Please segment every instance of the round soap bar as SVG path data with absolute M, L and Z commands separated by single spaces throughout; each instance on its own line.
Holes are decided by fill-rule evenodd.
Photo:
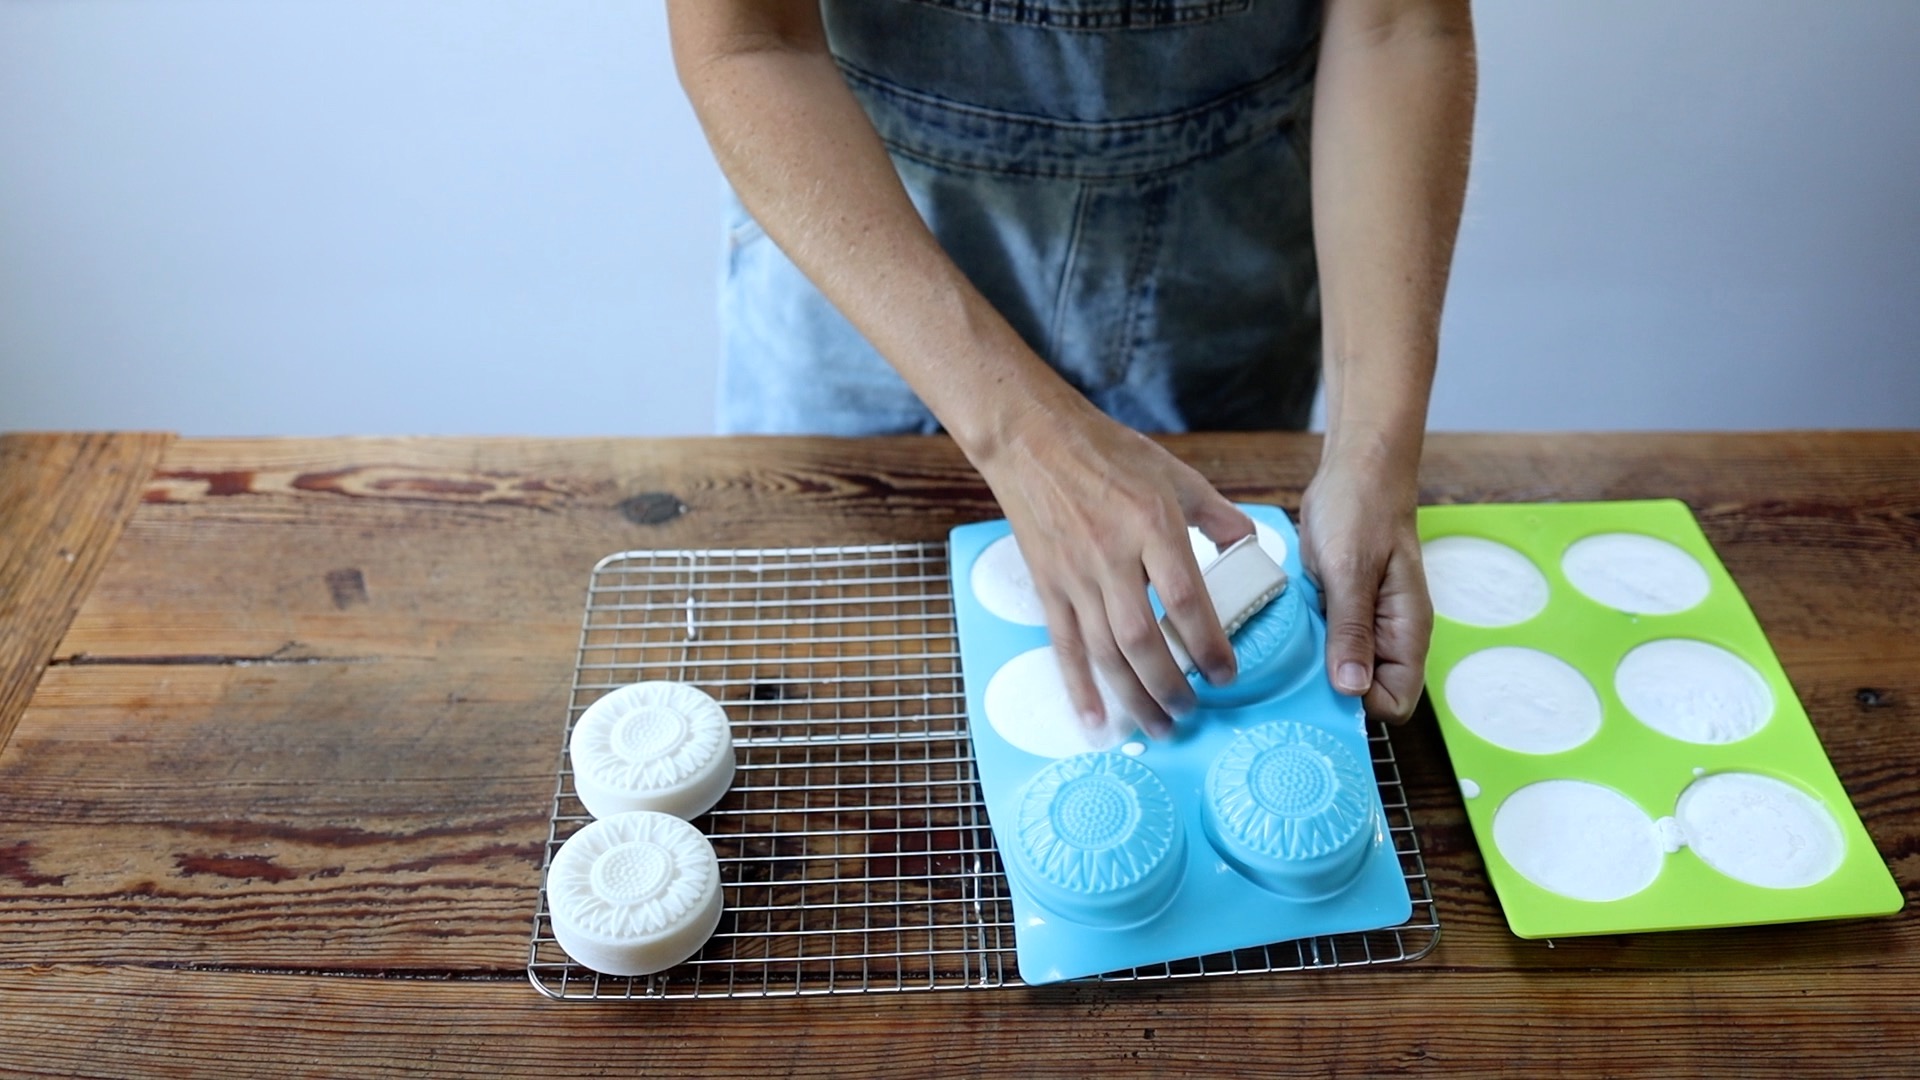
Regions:
M 1291 721 L 1278 721 L 1243 731 L 1210 766 L 1205 783 L 1204 831 L 1223 859 L 1250 879 L 1277 894 L 1299 901 L 1326 898 L 1345 888 L 1359 871 L 1378 832 L 1371 771 L 1333 735 L 1319 728 Z
M 1424 541 L 1422 548 L 1429 591 L 1435 615 L 1479 627 L 1501 627 L 1527 622 L 1546 608 L 1550 593 L 1546 577 L 1525 555 L 1507 545 L 1480 537 L 1455 534 Z
M 992 614 L 1009 622 L 1027 626 L 1044 626 L 1046 622 L 1044 607 L 1028 566 L 1014 537 L 1008 535 L 988 545 L 975 560 L 968 581 L 977 600 Z
M 1766 775 L 1732 772 L 1711 774 L 1696 780 L 1680 795 L 1675 813 L 1692 851 L 1715 870 L 1744 883 L 1774 889 L 1798 888 L 1820 883 L 1839 869 L 1846 847 L 1837 822 L 1821 803 L 1796 787 Z
M 1046 645 L 1016 656 L 993 674 L 984 694 L 985 715 L 993 730 L 1015 748 L 1040 757 L 1067 758 L 1084 752 L 1109 750 L 1136 731 L 1104 679 L 1096 670 L 1094 678 L 1108 719 L 1102 727 L 1090 730 L 1081 720 L 1070 700 L 1053 646 Z
M 1653 730 L 1685 742 L 1710 745 L 1733 743 L 1752 736 L 1768 723 L 1776 708 L 1773 693 L 1763 676 L 1748 661 L 1719 646 L 1694 639 L 1674 638 L 1644 642 L 1627 653 L 1615 670 L 1615 688 L 1621 702 L 1634 717 Z
M 1045 908 L 1073 921 L 1099 926 L 1129 926 L 1148 920 L 1165 908 L 1178 890 L 1185 871 L 1185 836 L 1167 788 L 1150 769 L 1124 754 L 1101 751 L 1054 762 L 1034 776 L 1018 796 L 1016 834 L 1009 865 Z
M 1665 540 L 1634 533 L 1606 533 L 1586 537 L 1572 544 L 1562 556 L 1562 570 L 1569 582 L 1582 593 L 1600 603 L 1627 613 L 1650 615 L 1672 614 L 1692 609 L 1709 596 L 1712 584 L 1701 564 L 1683 549 Z
M 1548 779 L 1527 785 L 1509 795 L 1496 811 L 1493 823 L 1494 844 L 1503 858 L 1521 875 L 1540 888 L 1576 900 L 1600 902 L 1620 900 L 1645 890 L 1662 872 L 1665 849 L 1658 824 L 1630 799 L 1613 789 L 1582 780 Z
M 576 792 L 588 811 L 598 818 L 636 810 L 660 811 L 686 820 L 708 811 L 727 791 L 736 768 L 731 736 L 724 710 L 710 697 L 692 686 L 670 682 L 641 682 L 617 689 L 591 704 L 575 726 L 569 745 Z
M 554 938 L 573 960 L 602 973 L 619 976 L 651 975 L 679 964 L 698 952 L 717 927 L 722 908 L 718 860 L 710 843 L 695 827 L 676 817 L 648 810 L 616 814 L 590 823 L 565 841 L 548 870 L 547 889 Z

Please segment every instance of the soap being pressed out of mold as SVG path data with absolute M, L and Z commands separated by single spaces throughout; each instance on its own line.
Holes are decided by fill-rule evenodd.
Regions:
M 636 810 L 658 811 L 684 819 L 694 818 L 710 809 L 728 790 L 736 767 L 730 728 L 724 711 L 715 700 L 695 687 L 680 683 L 656 681 L 631 684 L 608 693 L 589 706 L 575 726 L 569 745 L 576 792 L 589 813 L 601 818 Z
M 1284 565 L 1288 557 L 1289 549 L 1287 540 L 1277 529 L 1256 517 L 1254 537 L 1257 544 L 1276 565 Z M 1203 572 L 1223 554 L 1214 542 L 1197 528 L 1189 527 L 1189 540 L 1198 566 Z
M 1260 545 L 1257 534 L 1243 538 L 1221 553 L 1203 572 L 1203 580 L 1220 625 L 1230 637 L 1248 620 L 1279 595 L 1287 586 L 1287 574 Z M 1197 666 L 1169 617 L 1161 617 L 1161 627 L 1176 664 L 1185 672 L 1191 673 Z
M 1276 721 L 1242 731 L 1213 762 L 1206 775 L 1203 829 L 1225 862 L 1269 890 L 1292 899 L 1314 900 L 1335 894 L 1353 880 L 1377 835 L 1371 770 L 1333 736 L 1319 728 L 1290 721 Z
M 1224 704 L 1270 696 L 1285 677 L 1315 652 L 1308 634 L 1302 633 L 1299 597 L 1287 590 L 1287 573 L 1272 559 L 1271 550 L 1286 551 L 1286 541 L 1263 523 L 1262 529 L 1229 547 L 1209 564 L 1203 575 L 1217 616 L 1233 644 L 1239 675 L 1229 687 L 1217 688 L 1198 679 L 1196 689 L 1203 703 Z M 994 673 L 987 687 L 985 710 L 988 721 L 1007 742 L 1041 757 L 1060 758 L 1116 747 L 1137 729 L 1098 669 L 1092 671 L 1108 722 L 1098 729 L 1088 728 L 1072 705 L 1051 644 L 1018 655 Z M 968 573 L 969 586 L 983 607 L 999 618 L 1018 625 L 1041 626 L 1045 621 L 1032 580 L 1012 535 L 994 541 L 981 552 Z M 1191 676 L 1195 665 L 1168 619 L 1160 622 L 1175 661 Z
M 1215 605 L 1222 625 L 1245 621 L 1229 636 L 1239 673 L 1220 687 L 1191 672 L 1197 707 L 1164 737 L 1148 739 L 1130 729 L 1098 732 L 1091 746 L 1068 705 L 1045 629 L 999 615 L 977 596 L 978 563 L 1011 532 L 1005 520 L 956 527 L 950 545 L 956 627 L 964 669 L 969 724 L 982 796 L 1007 880 L 1020 978 L 1033 986 L 1282 941 L 1374 929 L 1404 921 L 1413 910 L 1407 883 L 1386 827 L 1360 704 L 1335 689 L 1324 674 L 1324 626 L 1318 613 L 1318 589 L 1299 565 L 1296 535 L 1283 509 L 1248 505 L 1257 532 L 1228 566 L 1248 556 L 1284 559 L 1285 584 L 1274 597 Z M 1288 867 L 1297 878 L 1319 871 L 1339 887 L 1318 899 L 1299 899 L 1310 887 L 1258 880 L 1228 863 L 1206 827 L 1206 773 L 1243 731 L 1284 720 L 1314 729 L 1343 747 L 1363 778 L 1343 786 L 1369 801 L 1375 827 L 1355 829 L 1358 866 L 1350 870 L 1300 859 Z M 1195 557 L 1208 570 L 1217 557 L 1196 540 Z M 1273 797 L 1283 812 L 1303 809 Z
M 718 861 L 710 842 L 693 826 L 678 817 L 653 811 L 632 811 L 595 820 L 567 839 L 551 862 L 547 880 L 548 901 L 555 941 L 577 962 L 602 973 L 619 976 L 649 975 L 672 967 L 695 955 L 716 929 L 723 910 Z
M 1015 537 L 1009 535 L 994 541 L 983 550 L 970 569 L 968 582 L 974 596 L 995 616 L 1018 625 L 1040 627 L 1046 624 L 1045 611 L 1028 565 Z M 1285 560 L 1288 548 L 1285 538 L 1264 522 L 1257 522 L 1250 542 L 1263 551 L 1276 568 Z M 1203 573 L 1234 549 L 1222 552 L 1197 529 L 1189 528 L 1189 539 L 1197 563 Z

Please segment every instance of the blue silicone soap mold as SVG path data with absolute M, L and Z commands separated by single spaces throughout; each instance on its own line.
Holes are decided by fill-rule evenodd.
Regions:
M 990 546 L 1011 534 L 1005 520 L 957 527 L 951 534 L 951 569 L 971 735 L 986 807 L 1010 885 L 1020 974 L 1027 983 L 1041 984 L 1288 940 L 1377 929 L 1407 920 L 1412 902 L 1387 832 L 1359 702 L 1332 689 L 1323 671 L 1325 631 L 1316 591 L 1301 570 L 1294 526 L 1277 506 L 1247 505 L 1244 509 L 1286 548 L 1287 589 L 1232 638 L 1241 675 L 1230 686 L 1214 687 L 1192 675 L 1200 708 L 1161 741 L 1136 733 L 1114 747 L 1051 758 L 1023 749 L 1004 738 L 986 716 L 987 686 L 1009 661 L 1049 644 L 1045 628 L 1001 619 L 979 601 L 971 586 L 973 565 Z M 1077 723 L 1062 701 L 1041 696 L 1032 723 Z M 1063 739 L 1023 739 L 1031 746 L 1061 746 Z
M 1121 753 L 1085 753 L 1047 765 L 1022 788 L 1016 813 L 1015 842 L 1002 850 L 1018 864 L 1023 880 L 1045 906 L 1084 924 L 1123 927 L 1141 923 L 1161 912 L 1176 894 L 1184 874 L 1186 858 L 1185 832 L 1169 790 L 1151 770 Z

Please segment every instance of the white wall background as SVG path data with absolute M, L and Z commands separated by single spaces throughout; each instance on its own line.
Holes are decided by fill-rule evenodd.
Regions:
M 0 428 L 163 428 L 194 434 L 469 433 L 697 433 L 711 430 L 718 177 L 672 76 L 660 3 L 644 0 L 0 0 Z M 1636 0 L 1610 3 L 1480 0 L 1482 91 L 1477 156 L 1432 417 L 1437 429 L 1728 428 L 1920 425 L 1920 50 L 1920 2 L 1907 0 Z

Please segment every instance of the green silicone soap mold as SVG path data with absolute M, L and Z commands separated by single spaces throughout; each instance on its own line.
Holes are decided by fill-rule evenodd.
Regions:
M 1476 838 L 1510 926 L 1523 939 L 1886 915 L 1901 909 L 1902 897 L 1828 761 L 1805 712 L 1751 610 L 1684 503 L 1663 501 L 1423 507 L 1419 524 L 1438 610 L 1428 666 L 1428 688 Z

